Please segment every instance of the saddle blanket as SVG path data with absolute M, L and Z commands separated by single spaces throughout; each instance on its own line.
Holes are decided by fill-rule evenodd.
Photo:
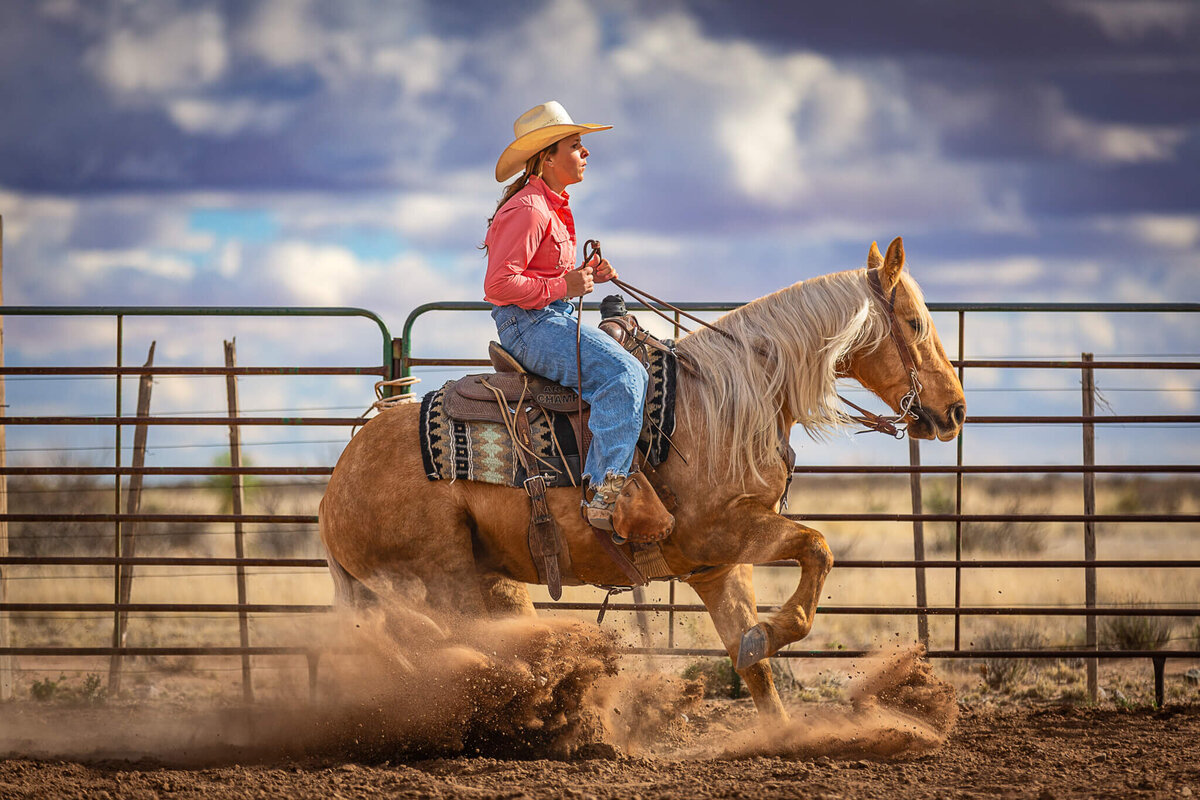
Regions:
M 427 393 L 422 401 L 419 419 L 419 432 L 424 469 L 429 480 L 463 479 L 510 486 L 522 486 L 527 476 L 505 426 L 501 423 L 454 420 L 445 413 L 443 401 L 451 381 L 440 389 Z M 674 432 L 677 362 L 673 353 L 651 350 L 645 418 L 637 447 L 654 467 L 666 460 L 670 447 L 668 437 Z M 566 413 L 531 413 L 530 424 L 535 451 L 548 486 L 570 486 L 580 484 L 581 465 L 573 428 Z

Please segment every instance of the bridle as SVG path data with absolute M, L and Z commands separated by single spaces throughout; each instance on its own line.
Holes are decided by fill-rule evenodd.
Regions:
M 904 340 L 895 308 L 898 282 L 889 295 L 885 293 L 876 270 L 867 268 L 866 279 L 872 295 L 883 305 L 889 325 L 889 335 L 896 346 L 903 366 L 909 377 L 909 390 L 898 402 L 899 412 L 893 416 L 876 415 L 840 395 L 842 402 L 859 412 L 861 416 L 850 417 L 868 429 L 866 430 L 884 433 L 898 439 L 904 439 L 908 426 L 907 417 L 916 417 L 912 407 L 921 408 L 920 393 L 923 387 L 918 377 L 917 368 L 908 343 Z

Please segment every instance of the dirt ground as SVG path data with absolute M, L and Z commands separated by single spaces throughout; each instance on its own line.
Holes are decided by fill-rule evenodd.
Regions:
M 1200 792 L 1200 705 L 1156 710 L 1119 711 L 1064 707 L 962 710 L 956 729 L 940 750 L 916 757 L 887 760 L 761 757 L 736 759 L 692 758 L 682 751 L 641 757 L 607 753 L 607 757 L 566 760 L 504 760 L 470 757 L 362 764 L 315 756 L 266 763 L 231 765 L 236 756 L 212 757 L 208 767 L 186 768 L 154 760 L 35 760 L 15 757 L 0 762 L 0 798 L 356 798 L 360 797 L 449 798 L 594 797 L 598 798 L 833 797 L 889 798 L 1000 797 L 1067 798 L 1191 797 Z M 717 717 L 750 715 L 745 702 L 705 701 L 689 721 L 700 730 Z

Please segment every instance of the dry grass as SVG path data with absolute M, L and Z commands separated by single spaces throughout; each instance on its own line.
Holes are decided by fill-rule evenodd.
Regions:
M 838 605 L 913 606 L 916 579 L 912 569 L 873 570 L 838 567 L 829 576 L 813 635 L 793 649 L 813 650 L 870 648 L 916 639 L 916 617 L 904 614 L 852 615 L 833 613 Z M 1085 580 L 1081 569 L 963 569 L 960 600 L 963 606 L 1014 605 L 1081 606 Z M 908 477 L 855 479 L 797 477 L 789 502 L 793 513 L 909 512 Z M 1075 523 L 997 523 L 963 528 L 964 557 L 1082 558 L 1082 525 Z M 966 513 L 1078 513 L 1082 507 L 1080 480 L 982 478 L 968 477 L 962 505 Z M 112 602 L 114 568 L 32 566 L 9 568 L 9 600 L 15 602 Z M 137 570 L 133 586 L 133 602 L 236 602 L 236 583 L 233 568 L 144 567 Z M 1097 548 L 1099 558 L 1200 558 L 1200 525 L 1155 523 L 1098 525 Z M 1160 605 L 1193 603 L 1200 594 L 1200 571 L 1185 569 L 1108 569 L 1098 572 L 1098 602 L 1119 605 L 1132 596 Z M 129 619 L 128 645 L 237 645 L 238 625 L 234 615 L 136 614 Z M 1196 513 L 1200 503 L 1200 482 L 1189 479 L 1098 480 L 1100 511 Z M 1033 631 L 1045 646 L 1066 647 L 1083 644 L 1082 617 L 1012 617 L 1006 633 L 999 633 L 994 618 L 962 617 L 957 634 L 963 648 L 999 649 Z M 12 613 L 12 645 L 107 645 L 111 638 L 112 614 L 54 614 Z M 914 555 L 910 523 L 819 522 L 838 558 L 901 559 Z M 333 586 L 324 568 L 248 568 L 247 586 L 250 603 L 329 604 Z M 96 554 L 112 552 L 112 525 L 12 525 L 13 553 Z M 232 525 L 179 524 L 148 526 L 139 533 L 138 554 L 233 556 Z M 23 486 L 14 479 L 10 499 L 13 511 L 59 509 L 110 511 L 114 502 L 110 486 L 89 484 Z M 334 620 L 310 615 L 261 614 L 250 617 L 251 643 L 265 645 L 309 644 Z M 247 555 L 320 557 L 315 526 L 275 528 L 247 525 Z M 315 514 L 321 487 L 287 487 L 263 483 L 250 494 L 248 513 Z M 225 494 L 212 488 L 162 487 L 146 491 L 144 511 L 219 512 Z M 675 646 L 714 648 L 722 647 L 706 614 L 673 614 Z M 760 568 L 755 577 L 759 603 L 779 603 L 793 591 L 799 575 L 794 568 Z M 256 670 L 276 671 L 272 684 L 304 688 L 306 670 L 302 660 L 256 659 Z M 932 606 L 952 606 L 955 601 L 955 570 L 926 569 L 927 597 Z M 142 669 L 197 675 L 212 661 L 161 657 L 133 662 Z M 925 481 L 926 511 L 953 511 L 953 482 L 932 478 Z M 929 617 L 931 648 L 951 648 L 955 642 L 955 619 L 950 616 Z M 630 644 L 642 645 L 633 613 L 610 612 L 604 625 L 616 627 Z M 58 679 L 63 661 L 22 659 L 24 669 L 44 664 L 45 671 L 22 672 L 24 681 Z M 1200 625 L 1185 619 L 1163 645 L 1197 647 Z M 946 536 L 952 525 L 926 525 L 930 557 L 946 556 Z M 649 645 L 667 646 L 669 614 L 649 614 Z M 566 587 L 563 600 L 598 601 L 603 593 L 590 587 Z M 225 661 L 218 680 L 231 696 L 241 673 Z M 648 602 L 668 602 L 671 585 L 657 582 L 644 591 Z M 999 677 L 1005 666 L 988 664 L 988 674 L 1001 685 L 1018 683 L 1021 676 Z M 686 584 L 675 585 L 676 603 L 700 603 Z M 820 672 L 798 667 L 804 685 L 821 685 Z M 558 614 L 594 620 L 594 612 L 554 611 Z M 534 600 L 549 600 L 543 587 L 533 587 Z M 103 663 L 89 663 L 75 669 L 103 670 Z

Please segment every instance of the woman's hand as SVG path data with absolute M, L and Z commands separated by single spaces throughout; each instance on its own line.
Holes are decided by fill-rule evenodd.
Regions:
M 618 278 L 618 274 L 608 261 L 607 259 L 602 259 L 595 269 L 594 276 L 594 281 L 597 283 L 607 282 L 615 278 Z
M 566 283 L 567 297 L 583 296 L 592 292 L 594 288 L 594 275 L 595 269 L 591 266 L 584 266 L 578 269 L 566 272 L 563 277 Z

